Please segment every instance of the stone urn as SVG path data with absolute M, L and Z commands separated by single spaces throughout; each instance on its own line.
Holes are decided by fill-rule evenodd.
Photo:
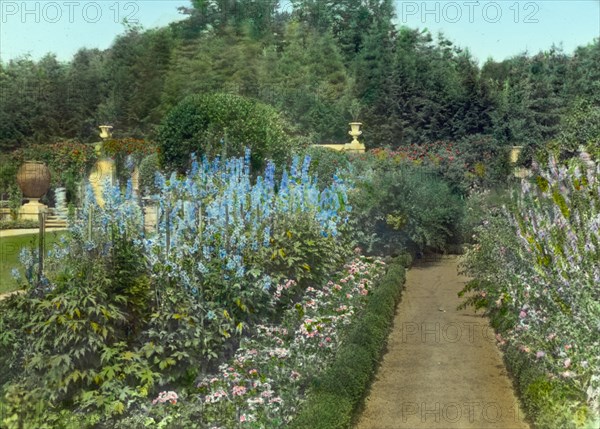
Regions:
M 515 165 L 518 161 L 523 148 L 523 146 L 512 146 L 510 150 L 509 159 L 511 164 Z
M 31 161 L 26 161 L 18 170 L 16 179 L 18 185 L 22 192 L 25 199 L 29 200 L 28 203 L 22 206 L 20 212 L 21 219 L 30 219 L 37 220 L 39 211 L 45 211 L 46 207 L 38 201 L 49 190 L 51 177 L 49 169 L 43 162 Z
M 100 125 L 99 127 L 101 131 L 100 132 L 100 136 L 102 139 L 106 139 L 111 137 L 113 127 L 109 125 Z
M 353 142 L 358 142 L 358 138 L 362 133 L 362 131 L 360 131 L 360 126 L 363 124 L 360 122 L 350 122 L 349 124 L 351 128 L 351 130 L 348 134 L 353 137 Z
M 361 153 L 365 152 L 365 148 L 364 144 L 360 143 L 358 139 L 359 136 L 363 134 L 360 128 L 362 124 L 361 122 L 349 122 L 351 129 L 348 134 L 354 139 L 351 142 L 344 145 L 344 149 L 345 151 Z
M 42 162 L 30 161 L 26 161 L 20 168 L 17 173 L 17 182 L 25 198 L 39 199 L 49 190 L 51 177 L 48 167 Z

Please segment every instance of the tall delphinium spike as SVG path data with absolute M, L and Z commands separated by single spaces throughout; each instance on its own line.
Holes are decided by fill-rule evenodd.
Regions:
M 249 177 L 251 170 L 250 172 L 251 160 L 251 153 L 250 148 L 246 147 L 245 149 L 244 160 L 244 174 Z
M 274 189 L 275 185 L 275 164 L 271 161 L 269 161 L 265 170 L 265 175 L 264 180 L 266 185 L 268 189 Z
M 310 182 L 309 169 L 311 161 L 311 159 L 310 155 L 306 155 L 303 161 L 303 164 L 301 172 L 301 181 L 303 184 L 307 184 Z
M 188 176 L 189 177 L 191 176 L 192 178 L 196 177 L 199 171 L 199 165 L 197 157 L 195 153 L 191 153 L 191 167 Z
M 290 178 L 295 180 L 298 178 L 299 174 L 298 168 L 299 160 L 298 156 L 294 156 L 292 160 L 292 163 L 290 169 Z

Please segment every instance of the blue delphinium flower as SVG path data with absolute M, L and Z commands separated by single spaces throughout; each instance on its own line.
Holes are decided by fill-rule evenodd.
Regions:
M 271 234 L 271 230 L 269 226 L 266 226 L 263 231 L 263 246 L 265 247 L 269 247 L 270 243 Z
M 290 169 L 290 174 L 291 178 L 296 179 L 298 178 L 298 168 L 299 160 L 298 156 L 294 156 L 292 160 L 292 163 Z
M 309 174 L 309 170 L 311 159 L 310 155 L 306 155 L 304 159 L 301 174 L 301 179 L 302 183 L 309 183 L 310 179 Z
M 266 168 L 265 173 L 264 181 L 268 189 L 273 189 L 275 185 L 274 181 L 275 175 L 275 164 L 271 161 L 269 161 Z
M 263 288 L 263 290 L 268 291 L 271 287 L 272 283 L 272 279 L 269 275 L 265 275 L 262 280 Z

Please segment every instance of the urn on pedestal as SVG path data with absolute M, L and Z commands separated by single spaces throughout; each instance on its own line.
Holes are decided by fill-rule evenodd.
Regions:
M 16 179 L 18 185 L 22 192 L 24 197 L 28 202 L 21 207 L 20 212 L 20 219 L 38 220 L 38 212 L 45 211 L 47 207 L 38 201 L 49 190 L 51 177 L 49 169 L 43 162 L 33 161 L 26 161 L 18 170 Z

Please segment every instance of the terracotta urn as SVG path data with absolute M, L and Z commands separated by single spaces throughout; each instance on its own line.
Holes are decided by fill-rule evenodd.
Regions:
M 49 190 L 51 177 L 49 169 L 43 162 L 31 161 L 26 161 L 20 168 L 17 173 L 17 183 L 23 194 L 24 198 L 29 199 L 39 199 Z

